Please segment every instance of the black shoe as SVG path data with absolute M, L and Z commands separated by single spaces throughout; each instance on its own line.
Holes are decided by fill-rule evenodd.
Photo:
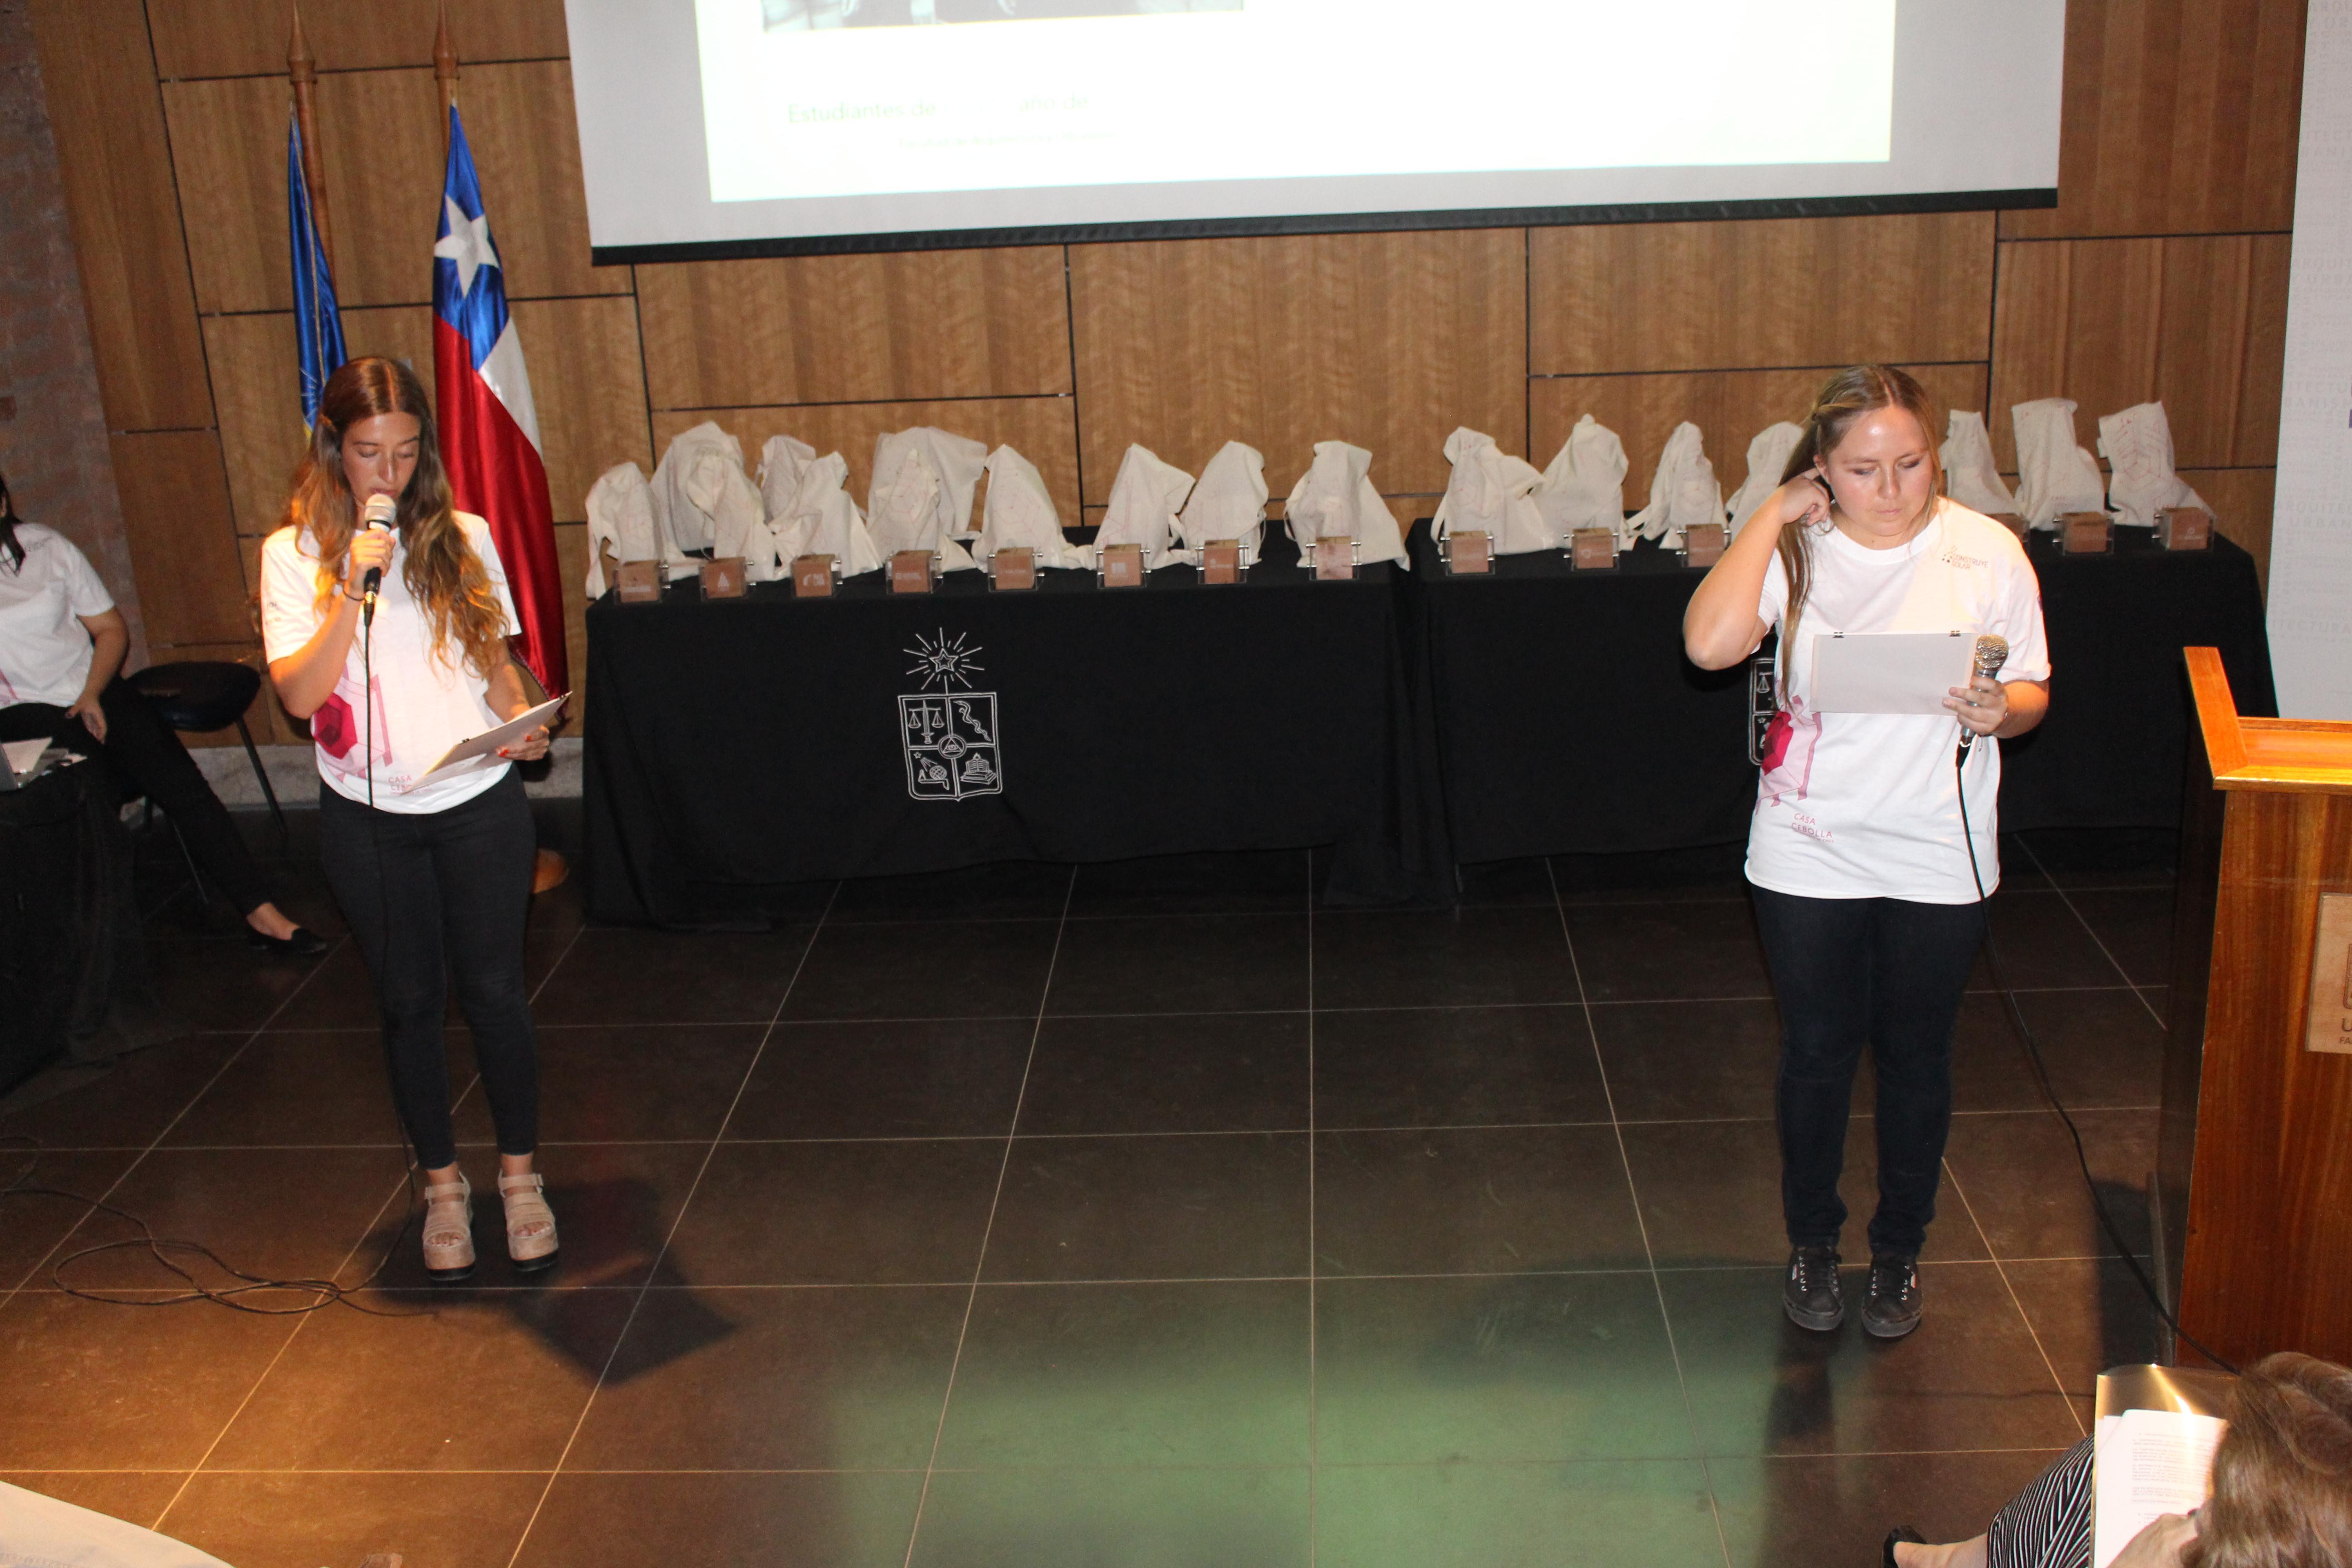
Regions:
M 1838 1271 L 1839 1255 L 1832 1247 L 1799 1247 L 1792 1248 L 1784 1282 L 1784 1307 L 1790 1320 L 1800 1327 L 1822 1332 L 1836 1328 L 1843 1321 L 1844 1308 Z
M 249 946 L 272 954 L 315 957 L 325 952 L 330 945 L 327 940 L 307 928 L 297 925 L 287 938 L 274 938 L 256 930 L 249 930 Z
M 1922 1296 L 1915 1258 L 1897 1255 L 1874 1256 L 1862 1321 L 1866 1333 L 1891 1340 L 1907 1335 L 1918 1326 L 1922 1311 Z
M 1883 1542 L 1882 1568 L 1898 1568 L 1895 1548 L 1897 1543 L 1925 1544 L 1925 1538 L 1916 1528 L 1909 1526 L 1897 1526 L 1890 1531 Z

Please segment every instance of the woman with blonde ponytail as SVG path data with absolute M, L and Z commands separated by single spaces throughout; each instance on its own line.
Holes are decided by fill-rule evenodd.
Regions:
M 454 979 L 497 1131 L 508 1251 L 518 1270 L 536 1271 L 556 1261 L 556 1226 L 533 1165 L 538 1132 L 537 1054 L 521 962 L 536 843 L 525 795 L 507 759 L 544 756 L 549 739 L 543 727 L 495 756 L 431 773 L 448 749 L 532 707 L 506 642 L 518 622 L 487 522 L 454 510 L 426 395 L 413 371 L 394 360 L 366 357 L 345 363 L 327 382 L 309 450 L 296 470 L 284 523 L 263 546 L 264 637 L 271 676 L 287 711 L 310 721 L 321 779 L 321 862 L 374 983 L 396 1105 L 426 1178 L 423 1253 L 430 1278 L 452 1282 L 474 1272 L 471 1189 L 457 1162 L 442 1029 L 447 982 Z M 390 528 L 362 528 L 364 509 L 381 497 L 393 502 Z M 372 622 L 363 611 L 369 573 L 382 575 Z
M 1916 381 L 1898 368 L 1872 364 L 1837 372 L 1819 393 L 1780 485 L 1751 516 L 1693 595 L 1684 623 L 1686 655 L 1702 668 L 1725 668 L 1750 657 L 1769 633 L 1780 633 L 1778 698 L 1751 826 L 1747 872 L 1782 1022 L 1782 1048 L 1775 1095 L 1790 1258 L 1783 1308 L 1800 1327 L 1828 1331 L 1844 1318 L 1837 1246 L 1847 1214 L 1838 1194 L 1853 1079 L 1864 1047 L 1874 1055 L 1879 1202 L 1868 1232 L 1872 1258 L 1862 1321 L 1872 1335 L 1898 1338 L 1916 1327 L 1922 1306 L 1916 1263 L 1932 1214 L 1951 1111 L 1951 1037 L 1963 990 L 1984 931 L 1976 868 L 1988 893 L 1998 885 L 1999 740 L 2030 731 L 2046 712 L 2049 670 L 2036 578 L 2019 542 L 2004 527 L 1943 497 L 1930 403 Z M 1813 644 L 1819 636 L 1911 631 L 1997 634 L 2009 642 L 2007 664 L 1944 697 L 1951 719 L 1921 714 L 1821 713 L 1812 703 Z M 1963 774 L 1955 776 L 1956 744 L 1961 729 L 1976 736 Z

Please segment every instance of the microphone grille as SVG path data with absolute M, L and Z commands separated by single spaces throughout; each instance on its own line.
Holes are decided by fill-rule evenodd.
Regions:
M 1998 671 L 2007 661 L 2011 648 L 2006 638 L 1995 634 L 1985 634 L 1976 639 L 1975 657 L 1977 667 L 1987 675 Z
M 370 528 L 394 526 L 397 514 L 397 504 L 393 497 L 377 495 L 369 499 L 363 509 L 363 525 Z

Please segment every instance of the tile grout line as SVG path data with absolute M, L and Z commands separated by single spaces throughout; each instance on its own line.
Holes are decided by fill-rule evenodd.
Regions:
M 2014 1307 L 2053 1381 L 2053 1384 L 2077 1429 L 2078 1436 L 2085 1436 L 2080 1415 L 2041 1338 L 2023 1305 L 1990 1237 L 1983 1226 L 1948 1158 L 1943 1163 L 1944 1175 L 1975 1226 Z
M 1544 863 L 1554 894 L 1554 905 L 1577 988 L 1587 1031 L 1625 1180 L 1628 1195 L 1643 1245 L 1646 1268 L 1659 1310 L 1685 1414 L 1686 1424 L 1706 1488 L 1709 1508 L 1725 1568 L 1733 1568 L 1707 1448 L 1699 1433 L 1659 1272 L 1618 1117 L 1605 1063 L 1569 922 L 1549 858 Z
M 317 959 L 311 969 L 245 1039 L 194 1092 L 189 1099 L 100 1195 L 100 1203 L 109 1202 L 122 1185 L 163 1144 L 167 1137 L 268 1029 L 268 1026 L 300 995 L 350 938 L 347 934 Z M 97 1210 L 88 1208 L 6 1293 L 0 1296 L 0 1310 L 5 1310 L 23 1289 L 79 1232 Z
M 2138 985 L 2116 958 L 2105 942 L 2068 895 L 2066 889 L 2059 886 L 2025 836 L 2020 833 L 2017 840 L 2038 872 L 2051 885 L 2060 900 L 2075 919 L 2135 997 L 2154 1020 L 2160 1031 L 2168 1032 L 2167 1021 L 2158 1015 Z
M 940 1446 L 973 1310 L 986 1265 L 987 1249 L 1009 1169 L 1037 1042 L 1041 1037 L 1060 948 L 1067 929 L 1068 912 L 1081 869 L 1073 864 L 1066 886 L 1062 912 L 1033 1025 L 1032 1035 L 1004 1142 L 1004 1149 L 975 1261 L 931 1444 L 929 1450 L 902 1565 L 911 1568 Z
M 568 1436 L 509 1556 L 507 1568 L 513 1568 L 520 1560 L 535 1526 L 594 1405 L 595 1398 L 646 1299 L 712 1160 L 720 1147 L 725 1131 L 758 1068 L 821 933 L 842 885 L 836 882 L 824 910 L 809 931 L 802 952 L 770 1018 L 768 1027 L 751 1056 L 726 1113 L 709 1142 L 693 1178 L 635 1294 Z

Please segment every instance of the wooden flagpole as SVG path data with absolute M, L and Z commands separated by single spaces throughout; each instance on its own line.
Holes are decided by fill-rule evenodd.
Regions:
M 292 8 L 292 23 L 288 58 L 288 68 L 302 143 L 302 169 L 318 239 L 331 271 L 335 264 L 317 128 L 314 98 L 317 64 L 305 37 L 298 5 Z
M 458 59 L 450 38 L 446 23 L 446 5 L 436 6 L 437 27 L 433 54 L 436 79 L 439 90 L 441 108 L 441 124 L 445 162 L 448 153 L 450 117 L 455 102 L 458 76 Z

